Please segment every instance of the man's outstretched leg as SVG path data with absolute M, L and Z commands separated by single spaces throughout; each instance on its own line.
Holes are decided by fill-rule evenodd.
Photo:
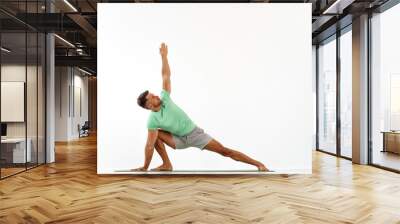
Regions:
M 220 143 L 214 139 L 213 139 L 203 148 L 211 151 L 216 152 L 224 156 L 229 157 L 237 161 L 239 161 L 253 165 L 257 167 L 259 171 L 269 171 L 265 166 L 265 165 L 258 161 L 253 159 L 241 152 L 231 149 L 225 147 Z
M 162 159 L 163 160 L 163 164 L 155 168 L 151 169 L 151 171 L 171 171 L 173 168 L 168 156 L 165 146 L 164 142 L 170 146 L 171 148 L 175 149 L 175 145 L 173 141 L 172 136 L 170 133 L 163 131 L 159 130 L 158 134 L 158 138 L 155 144 L 155 148 L 158 153 Z

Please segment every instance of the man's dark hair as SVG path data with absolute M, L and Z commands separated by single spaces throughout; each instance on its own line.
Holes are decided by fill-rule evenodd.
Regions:
M 148 109 L 145 106 L 147 100 L 146 97 L 148 95 L 149 91 L 147 90 L 145 91 L 139 95 L 138 99 L 137 100 L 138 105 L 142 107 L 143 108 Z

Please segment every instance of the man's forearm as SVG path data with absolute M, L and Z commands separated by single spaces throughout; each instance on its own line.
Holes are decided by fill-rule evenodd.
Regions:
M 145 149 L 145 160 L 144 165 L 143 167 L 147 169 L 149 166 L 152 159 L 152 157 L 154 150 L 154 146 L 150 147 L 152 146 L 146 146 Z
M 170 69 L 167 56 L 165 55 L 166 56 L 162 56 L 162 74 L 163 78 L 165 76 L 169 77 L 170 75 Z

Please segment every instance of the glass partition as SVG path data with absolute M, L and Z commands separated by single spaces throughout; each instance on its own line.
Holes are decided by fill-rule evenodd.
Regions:
M 334 36 L 325 43 L 320 44 L 318 50 L 318 114 L 318 149 L 327 152 L 336 154 L 336 84 L 336 37 Z
M 45 163 L 45 69 L 45 62 L 46 58 L 45 45 L 46 43 L 45 34 L 25 23 L 17 20 L 10 15 L 0 12 L 0 45 L 1 49 L 0 60 L 0 91 L 1 95 L 0 100 L 0 112 L 1 133 L 0 156 L 0 177 L 1 179 L 37 166 L 37 165 Z M 0 1 L 0 7 L 12 10 L 17 14 L 26 13 L 41 13 L 45 12 L 45 1 Z
M 30 152 L 30 159 L 27 164 L 27 168 L 33 167 L 37 165 L 37 161 L 38 153 L 37 154 L 38 146 L 37 136 L 38 132 L 38 100 L 37 102 L 38 94 L 38 90 L 37 86 L 38 82 L 38 65 L 37 67 L 38 59 L 38 51 L 37 47 L 38 43 L 38 36 L 36 32 L 27 32 L 27 60 L 27 97 L 26 101 L 27 105 L 26 109 L 27 111 L 27 142 L 28 146 L 27 148 Z
M 31 162 L 31 151 L 28 144 L 28 149 L 27 151 L 26 138 L 26 92 L 27 88 L 26 83 L 27 72 L 26 59 L 27 54 L 26 41 L 26 32 L 21 32 L 17 33 L 1 33 L 1 40 L 2 53 L 1 60 L 1 105 L 0 109 L 1 113 L 1 123 L 2 129 L 1 146 L 1 154 L 2 168 L 1 172 L 2 178 L 26 170 L 26 162 Z
M 46 43 L 45 34 L 41 33 L 38 33 L 38 61 L 37 68 L 38 72 L 37 79 L 37 89 L 38 93 L 37 99 L 38 103 L 37 108 L 37 126 L 38 130 L 37 137 L 37 146 L 38 148 L 37 153 L 38 153 L 37 157 L 37 161 L 39 165 L 45 163 L 45 157 L 46 159 L 45 150 L 45 98 L 45 92 L 46 94 L 45 87 L 46 87 L 45 80 L 46 82 L 45 75 L 45 69 L 46 61 L 45 63 L 46 58 L 45 45 Z

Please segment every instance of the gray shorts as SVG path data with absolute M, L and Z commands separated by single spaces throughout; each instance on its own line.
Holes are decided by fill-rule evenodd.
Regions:
M 175 143 L 176 149 L 182 149 L 190 147 L 196 147 L 202 150 L 203 150 L 206 145 L 212 140 L 211 136 L 204 132 L 204 130 L 196 126 L 190 133 L 184 136 L 177 136 L 173 135 L 173 139 Z

